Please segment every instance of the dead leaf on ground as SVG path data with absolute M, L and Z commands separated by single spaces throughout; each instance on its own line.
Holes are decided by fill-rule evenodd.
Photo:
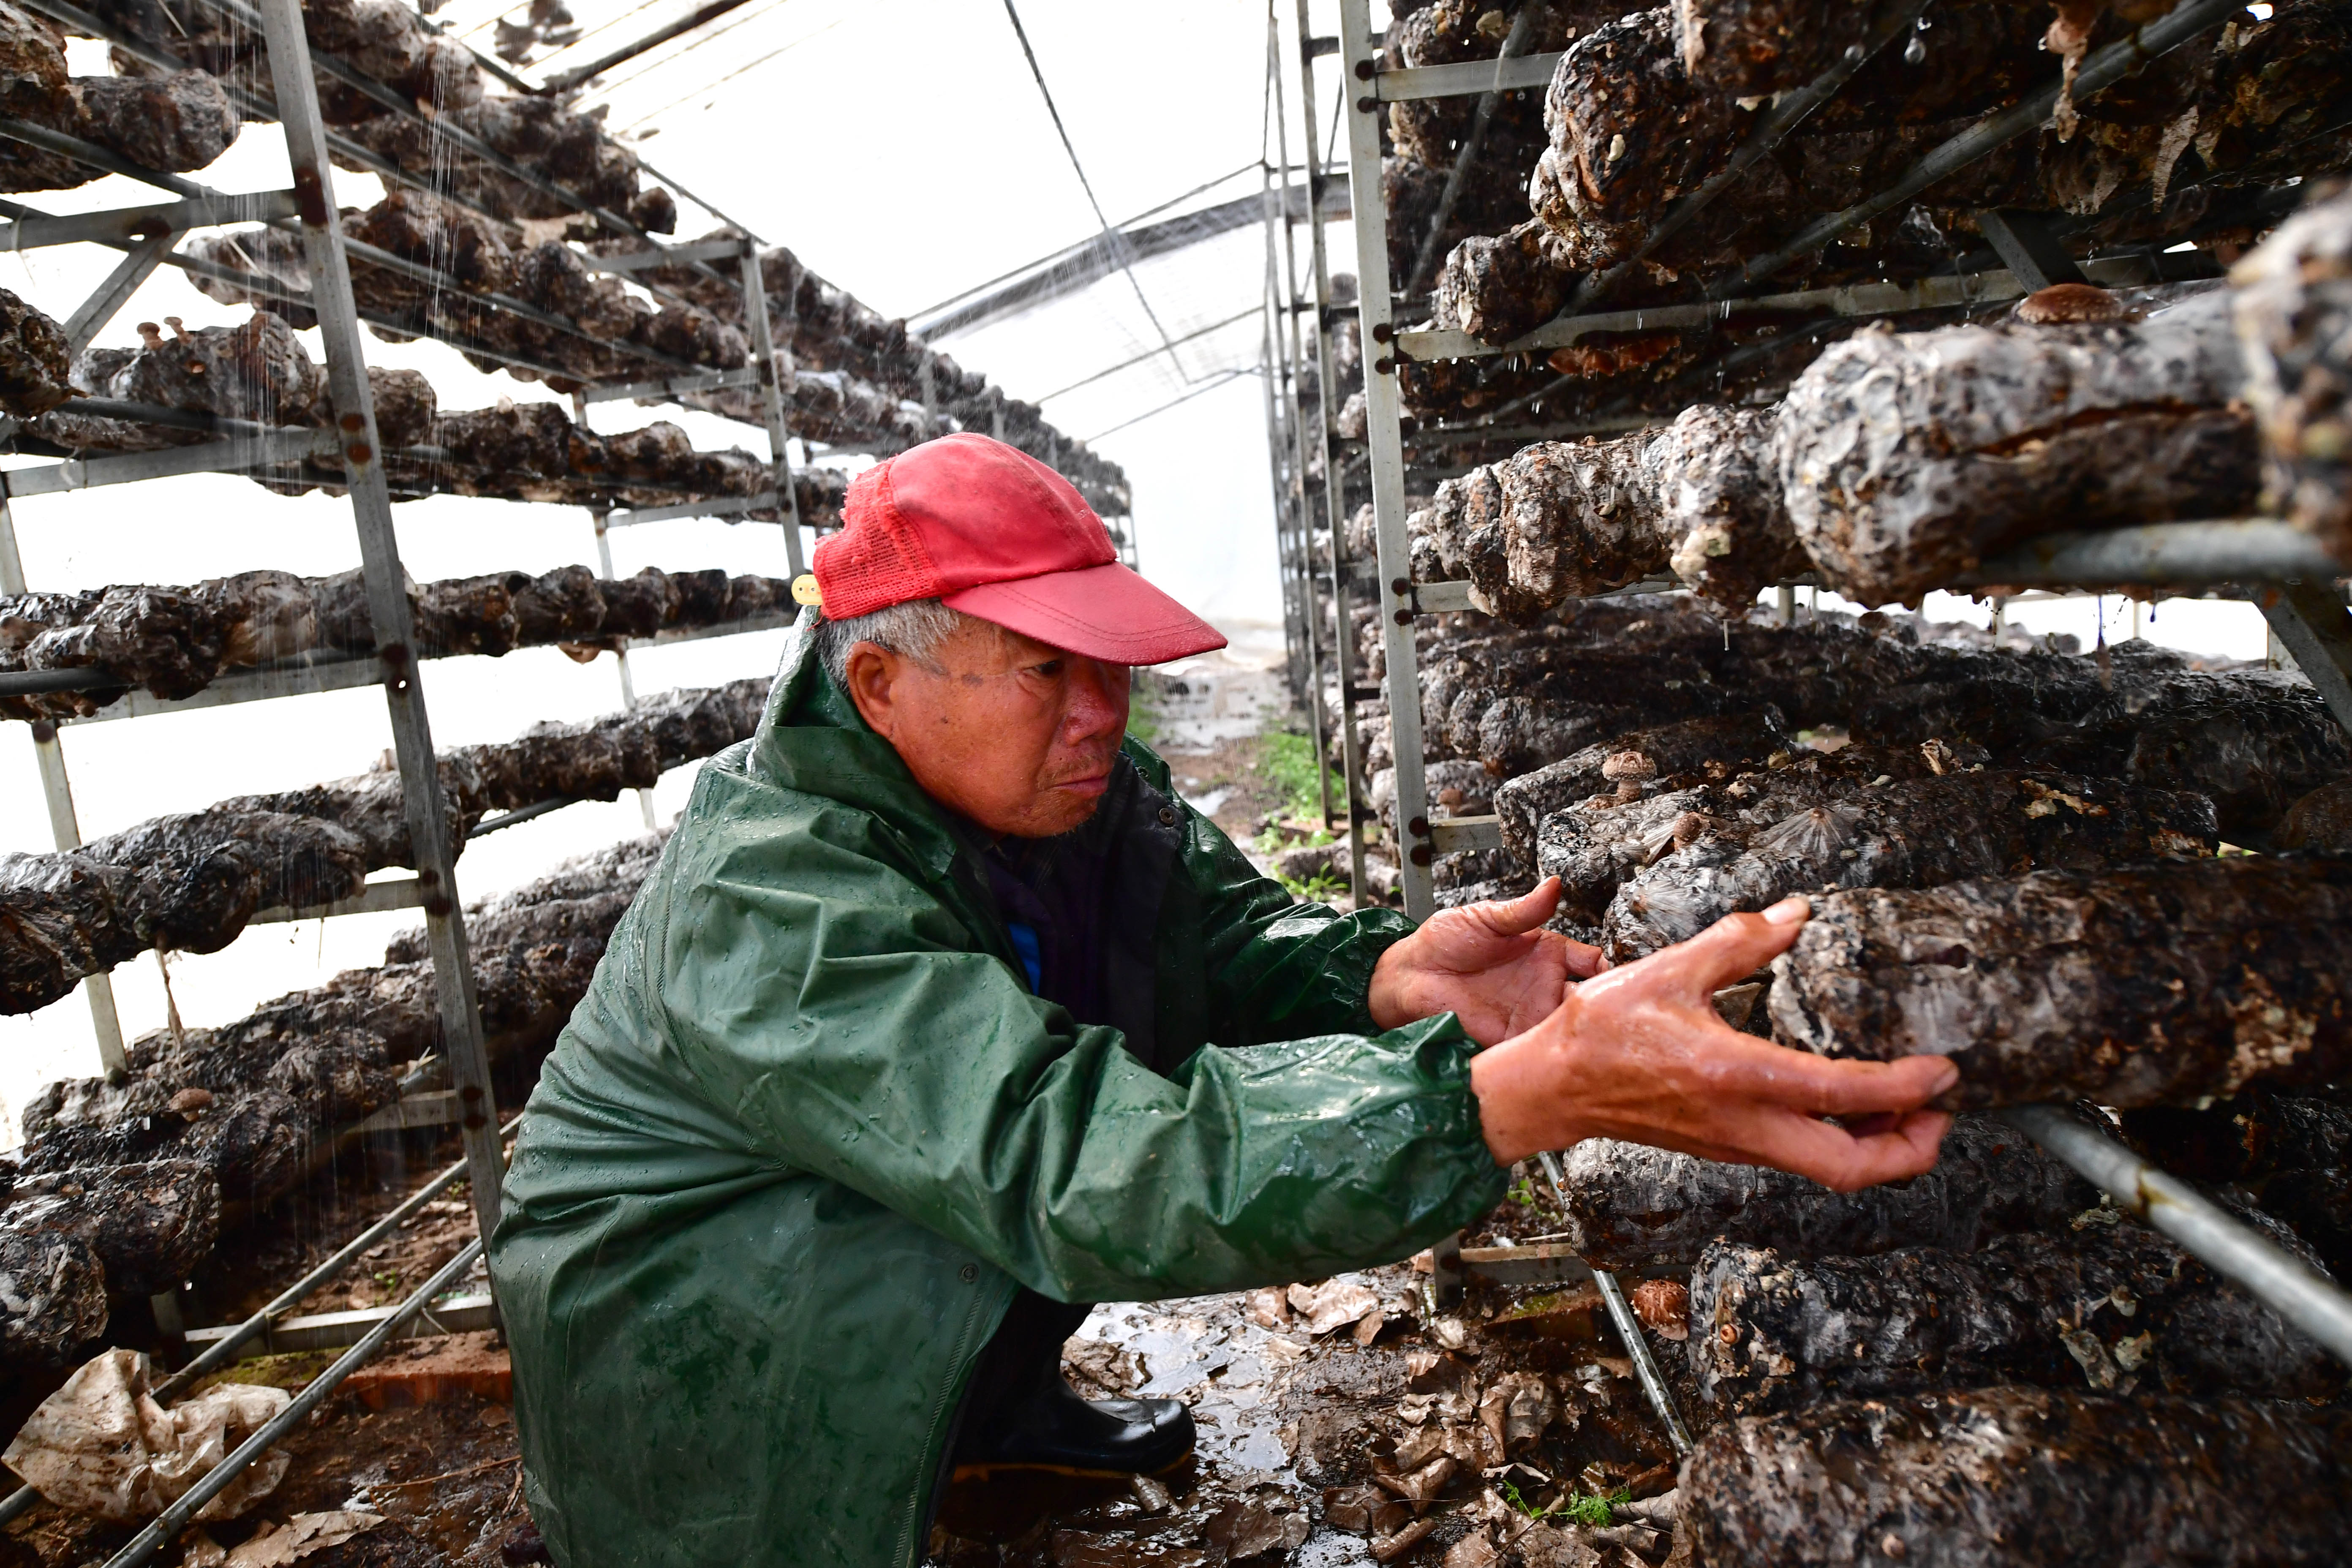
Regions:
M 1288 1304 L 1300 1317 L 1307 1332 L 1318 1337 L 1346 1324 L 1354 1323 L 1380 1308 L 1375 1292 L 1361 1284 L 1333 1279 L 1316 1285 L 1292 1284 L 1286 1291 Z
M 1292 1317 L 1286 1289 L 1278 1285 L 1250 1291 L 1245 1300 L 1245 1311 L 1250 1321 L 1269 1331 L 1278 1331 L 1290 1326 Z
M 382 1515 L 358 1510 L 335 1510 L 295 1515 L 283 1526 L 262 1525 L 254 1536 L 227 1553 L 222 1568 L 286 1568 L 312 1554 L 373 1530 L 386 1521 Z
M 1247 1559 L 1276 1549 L 1293 1551 L 1305 1544 L 1311 1529 L 1306 1516 L 1286 1501 L 1254 1498 L 1230 1503 L 1202 1528 L 1203 1540 L 1222 1549 L 1229 1560 Z

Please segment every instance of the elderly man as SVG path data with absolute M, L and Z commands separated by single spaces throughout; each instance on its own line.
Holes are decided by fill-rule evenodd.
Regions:
M 1444 913 L 1418 930 L 1395 913 L 1295 904 L 1175 793 L 1163 763 L 1126 736 L 1129 668 L 1222 647 L 1215 632 L 1118 563 L 1103 525 L 1059 475 L 1001 443 L 961 434 L 913 449 L 861 475 L 814 565 L 822 616 L 803 615 L 757 735 L 706 765 L 658 868 L 624 920 L 530 1103 L 492 1246 L 533 1513 L 562 1568 L 719 1563 L 905 1568 L 920 1556 L 936 1493 L 956 1470 L 1151 1471 L 1182 1460 L 1191 1420 L 1173 1401 L 1081 1402 L 1058 1375 L 1058 1348 L 1093 1300 L 1168 1297 L 1307 1279 L 1403 1258 L 1496 1205 L 1513 1161 L 1600 1134 L 1788 1167 L 1844 1187 L 1913 1174 L 1932 1164 L 1945 1119 L 1918 1109 L 1953 1079 L 1942 1059 L 1832 1064 L 1727 1030 L 1707 998 L 1786 948 L 1806 913 L 1801 902 L 1731 918 L 1685 946 L 1602 974 L 1598 953 L 1543 930 L 1558 890 Z

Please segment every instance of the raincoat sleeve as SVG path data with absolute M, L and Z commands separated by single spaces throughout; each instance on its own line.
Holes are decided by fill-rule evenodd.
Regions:
M 1392 910 L 1375 909 L 1342 915 L 1324 904 L 1295 900 L 1278 883 L 1260 874 L 1216 825 L 1180 801 L 1186 823 L 1181 865 L 1198 901 L 1207 960 L 1212 1037 L 1231 1045 L 1249 1045 L 1318 1033 L 1371 1034 L 1377 1030 L 1368 1006 L 1371 974 L 1381 954 L 1416 929 L 1411 920 Z
M 658 988 L 665 1044 L 713 1102 L 727 1109 L 762 1158 L 835 1180 L 950 1238 L 1041 1292 L 1062 1300 L 1148 1299 L 1295 1279 L 1403 1258 L 1499 1202 L 1506 1183 L 1484 1142 L 1468 1080 L 1468 1044 L 1449 1016 L 1373 1037 L 1337 1031 L 1266 1046 L 1198 1051 L 1171 1078 L 1152 1074 L 1127 1051 L 1118 1030 L 1075 1025 L 1065 1009 L 1030 995 L 1002 959 L 972 950 L 964 928 L 903 865 L 871 816 L 819 811 L 793 831 L 742 827 L 702 837 L 668 868 L 634 932 L 639 971 Z M 1302 986 L 1284 970 L 1325 964 L 1311 931 L 1285 935 L 1281 920 L 1221 913 L 1236 940 L 1223 963 L 1244 1005 L 1270 1020 Z

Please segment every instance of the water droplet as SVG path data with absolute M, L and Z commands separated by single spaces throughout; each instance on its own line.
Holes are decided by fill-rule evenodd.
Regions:
M 1904 58 L 1906 63 L 1916 66 L 1924 61 L 1927 52 L 1923 39 L 1916 36 L 1908 41 L 1904 51 Z

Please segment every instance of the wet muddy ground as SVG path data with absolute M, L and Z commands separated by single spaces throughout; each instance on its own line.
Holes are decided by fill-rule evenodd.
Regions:
M 1192 1408 L 1200 1436 L 1195 1456 L 1164 1478 L 1130 1484 L 1007 1474 L 955 1487 L 942 1500 L 927 1562 L 934 1568 L 1215 1568 L 1225 1563 L 1470 1568 L 1517 1562 L 1529 1568 L 1644 1568 L 1665 1559 L 1674 1537 L 1633 1517 L 1674 1484 L 1672 1455 L 1592 1291 L 1549 1283 L 1504 1288 L 1471 1275 L 1458 1301 L 1439 1307 L 1428 1258 L 1319 1281 L 1189 1300 L 1098 1306 L 1066 1349 L 1066 1373 L 1087 1396 L 1179 1397 Z M 184 1535 L 155 1561 L 202 1568 L 241 1545 L 256 1550 L 296 1516 L 356 1509 L 384 1516 L 386 1525 L 292 1560 L 318 1568 L 423 1568 L 534 1561 L 511 1413 L 506 1402 L 445 1381 L 419 1405 L 397 1389 L 347 1392 L 331 1400 L 290 1440 L 287 1479 L 243 1517 Z M 280 1282 L 391 1206 L 440 1167 L 439 1150 L 418 1149 L 380 1183 L 344 1172 L 339 1197 L 317 1199 L 301 1244 L 256 1237 L 247 1250 L 280 1249 Z M 134 1531 L 39 1504 L 0 1534 L 0 1568 L 71 1568 L 105 1561 Z M 314 1311 L 401 1293 L 383 1278 L 422 1279 L 470 1229 L 465 1214 L 433 1210 L 343 1283 L 305 1304 Z M 1526 1184 L 1463 1239 L 1471 1247 L 1538 1241 L 1554 1225 L 1548 1207 Z M 335 1352 L 251 1357 L 218 1377 L 299 1389 Z M 496 1354 L 488 1335 L 403 1342 L 386 1362 L 459 1352 Z M 1681 1347 L 1652 1337 L 1661 1363 L 1678 1368 Z
M 1200 1436 L 1193 1459 L 1163 1478 L 1129 1483 L 1000 1477 L 951 1489 L 929 1546 L 932 1568 L 1210 1568 L 1238 1563 L 1343 1568 L 1370 1563 L 1475 1568 L 1517 1561 L 1529 1568 L 1647 1568 L 1670 1553 L 1674 1455 L 1592 1291 L 1540 1283 L 1504 1288 L 1472 1276 L 1459 1302 L 1433 1310 L 1426 1259 L 1287 1288 L 1097 1310 L 1065 1352 L 1073 1384 L 1088 1394 L 1181 1398 L 1192 1408 Z M 1525 1201 L 1507 1203 L 1465 1241 L 1475 1247 L 1540 1235 L 1547 1211 Z M 1653 1353 L 1668 1367 L 1680 1363 L 1679 1347 L 1651 1335 Z

